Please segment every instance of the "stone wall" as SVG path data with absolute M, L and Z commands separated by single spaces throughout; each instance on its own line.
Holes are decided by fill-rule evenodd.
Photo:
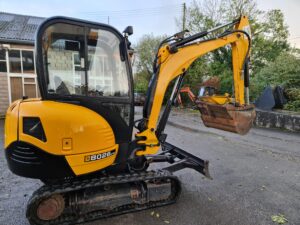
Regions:
M 298 115 L 294 113 L 286 112 L 266 111 L 256 109 L 256 120 L 254 121 L 254 125 L 258 127 L 270 128 L 274 128 L 287 130 L 295 132 L 300 132 L 300 115 Z
M 8 85 L 7 74 L 5 73 L 0 73 L 0 117 L 2 117 L 4 116 L 9 105 L 9 100 Z

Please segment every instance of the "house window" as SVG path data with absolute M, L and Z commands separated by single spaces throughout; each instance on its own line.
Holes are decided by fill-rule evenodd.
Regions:
M 21 50 L 9 50 L 9 72 L 12 73 L 19 73 L 32 74 L 35 72 L 34 69 L 34 64 L 33 51 Z
M 21 51 L 22 55 L 23 69 L 23 73 L 32 73 L 36 72 L 34 70 L 34 64 L 33 51 Z
M 11 73 L 19 73 L 23 72 L 21 70 L 21 63 L 20 50 L 10 50 L 9 53 L 9 68 Z
M 6 59 L 6 50 L 4 49 L 0 49 L 0 72 L 7 72 Z

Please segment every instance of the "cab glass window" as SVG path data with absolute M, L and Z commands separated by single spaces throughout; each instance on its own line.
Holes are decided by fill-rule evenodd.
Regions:
M 44 60 L 47 66 L 48 94 L 68 95 L 85 95 L 86 81 L 85 83 L 84 60 L 84 27 L 59 23 L 52 26 L 48 27 L 44 35 L 43 40 Z
M 125 61 L 122 62 L 120 56 L 120 40 L 112 33 L 108 31 L 104 30 L 94 29 L 90 29 L 89 31 L 87 40 L 88 44 L 88 66 L 87 70 L 88 74 L 88 96 L 129 96 L 129 87 L 127 75 Z
M 120 41 L 116 35 L 110 31 L 99 29 L 94 29 L 81 26 L 58 23 L 47 28 L 43 38 L 44 61 L 47 66 L 47 78 L 48 94 L 67 95 L 82 95 L 92 97 L 129 97 L 129 86 L 126 66 L 125 62 L 121 60 L 120 49 Z

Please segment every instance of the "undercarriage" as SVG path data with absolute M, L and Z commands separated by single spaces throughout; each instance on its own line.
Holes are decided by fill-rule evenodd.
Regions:
M 57 225 L 81 223 L 122 214 L 175 203 L 179 196 L 181 191 L 181 185 L 179 179 L 171 173 L 184 168 L 192 168 L 210 178 L 208 168 L 208 162 L 194 156 L 168 143 L 162 144 L 162 153 L 156 156 L 150 158 L 151 162 L 165 161 L 171 163 L 171 165 L 161 170 L 124 173 L 124 174 L 81 179 L 79 178 L 67 179 L 46 184 L 34 192 L 28 204 L 26 215 L 29 221 L 33 225 Z

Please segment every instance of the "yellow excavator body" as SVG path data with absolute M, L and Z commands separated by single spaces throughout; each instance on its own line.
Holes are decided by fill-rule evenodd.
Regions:
M 52 101 L 42 101 L 39 99 L 29 99 L 24 101 L 20 100 L 14 103 L 7 111 L 5 133 L 5 147 L 7 147 L 12 143 L 17 141 L 29 143 L 46 152 L 52 155 L 65 156 L 66 159 L 73 172 L 77 175 L 85 174 L 103 169 L 114 163 L 118 150 L 118 144 L 116 144 L 113 130 L 105 119 L 95 112 L 84 107 L 80 106 Z M 32 119 L 39 118 L 41 124 L 43 124 L 44 135 L 47 139 L 39 139 L 33 136 L 25 130 L 27 119 Z M 99 164 L 98 160 L 93 160 L 92 155 L 102 155 L 106 155 Z
M 228 45 L 232 47 L 234 98 L 216 96 L 202 98 L 200 110 L 205 124 L 214 127 L 216 123 L 225 124 L 229 122 L 233 128 L 229 129 L 222 125 L 217 128 L 231 131 L 235 130 L 239 133 L 246 133 L 245 124 L 250 129 L 253 117 L 244 117 L 243 121 L 235 118 L 239 116 L 239 112 L 254 110 L 247 102 L 249 82 L 244 81 L 249 79 L 247 64 L 249 57 L 251 40 L 248 32 L 250 23 L 244 15 L 230 23 L 186 37 L 183 32 L 173 35 L 161 42 L 155 58 L 152 76 L 143 110 L 143 118 L 134 122 L 134 98 L 131 59 L 132 51 L 128 38 L 133 32 L 132 27 L 127 27 L 122 34 L 110 25 L 62 17 L 55 17 L 45 20 L 38 29 L 35 41 L 37 73 L 41 99 L 27 99 L 26 96 L 12 104 L 7 111 L 5 126 L 5 153 L 9 167 L 15 174 L 25 177 L 40 179 L 45 184 L 34 192 L 27 206 L 26 216 L 31 224 L 39 225 L 48 224 L 74 224 L 173 203 L 178 199 L 180 192 L 180 181 L 172 173 L 185 168 L 191 168 L 209 178 L 208 161 L 199 158 L 167 142 L 164 131 L 170 111 L 189 67 L 196 59 L 207 53 Z M 168 85 L 176 79 L 171 96 L 160 117 L 163 101 Z M 147 170 L 149 165 L 156 162 L 165 162 L 170 165 L 160 170 L 152 171 Z M 207 35 L 226 27 L 224 32 L 211 39 L 204 39 Z M 217 114 L 213 106 L 225 107 L 225 113 Z M 227 113 L 230 116 L 222 120 L 217 119 Z

